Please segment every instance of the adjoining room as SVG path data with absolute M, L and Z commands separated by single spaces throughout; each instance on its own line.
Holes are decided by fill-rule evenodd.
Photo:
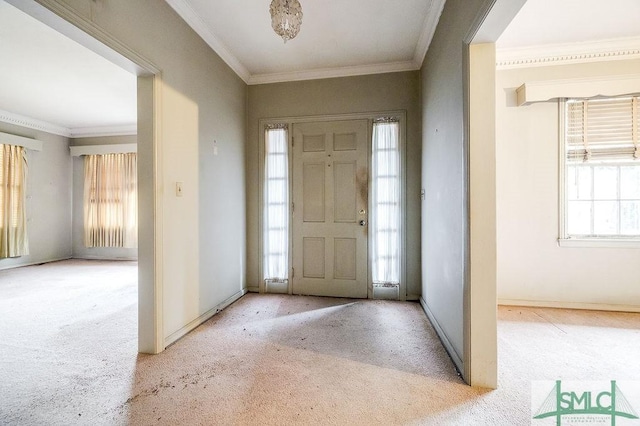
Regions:
M 90 375 L 91 369 L 81 367 L 85 358 L 95 356 L 106 361 L 124 347 L 136 352 L 138 291 L 137 166 L 137 80 L 135 76 L 2 0 L 0 4 L 0 55 L 5 59 L 0 70 L 0 162 L 2 166 L 2 228 L 0 270 L 0 300 L 2 316 L 2 359 L 7 372 L 23 366 L 25 377 L 36 377 L 32 382 L 18 375 L 2 376 L 9 387 L 20 396 L 36 392 L 42 386 L 54 393 L 61 383 L 83 374 Z M 50 367 L 64 364 L 65 357 L 76 357 L 75 367 L 65 371 Z M 47 355 L 25 365 L 25 351 Z

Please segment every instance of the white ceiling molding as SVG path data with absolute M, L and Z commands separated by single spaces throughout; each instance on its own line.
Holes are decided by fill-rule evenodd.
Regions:
M 417 68 L 415 69 L 420 69 L 434 35 L 445 4 L 445 0 L 431 0 L 428 12 L 424 22 L 420 36 L 417 43 L 414 55 L 414 62 Z
M 341 77 L 387 73 L 394 72 L 413 71 L 419 69 L 420 65 L 416 66 L 415 61 L 408 61 L 404 62 L 399 62 L 348 67 L 330 68 L 292 72 L 254 75 L 249 78 L 248 84 L 253 85 L 275 83 L 291 81 L 297 81 Z
M 110 136 L 120 136 L 137 135 L 137 123 L 132 124 L 108 126 L 104 126 L 73 128 L 69 129 L 71 138 L 93 137 Z
M 592 42 L 570 43 L 536 46 L 517 48 L 504 48 L 496 50 L 496 65 L 498 69 L 507 69 L 562 65 L 603 61 L 636 59 L 640 58 L 640 37 L 629 37 Z
M 72 132 L 68 128 L 47 122 L 29 117 L 17 114 L 2 110 L 0 110 L 0 121 L 6 123 L 28 128 L 45 132 L 66 137 L 70 137 Z
M 248 69 L 243 65 L 215 35 L 208 26 L 185 0 L 165 0 L 176 12 L 232 69 L 245 83 L 248 83 L 250 76 Z
M 69 128 L 22 115 L 0 110 L 0 122 L 2 122 L 36 130 L 69 138 L 89 137 L 137 135 L 137 123 L 122 125 L 74 128 Z

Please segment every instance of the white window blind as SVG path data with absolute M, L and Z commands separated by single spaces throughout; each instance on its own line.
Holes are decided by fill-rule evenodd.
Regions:
M 263 237 L 263 271 L 265 281 L 278 282 L 286 282 L 288 278 L 289 238 L 289 178 L 288 147 L 288 130 L 286 125 L 273 125 L 267 127 L 265 131 L 265 161 Z
M 30 254 L 27 235 L 27 224 L 25 204 L 27 169 L 28 171 L 25 147 L 3 144 L 0 147 L 0 258 L 17 257 Z
M 373 211 L 371 216 L 372 254 L 372 278 L 374 284 L 399 284 L 400 280 L 401 213 L 400 208 L 401 199 L 400 170 L 399 121 L 392 119 L 381 119 L 375 121 L 373 125 L 372 152 L 372 205 Z
M 638 159 L 640 155 L 638 148 L 638 129 L 640 121 L 640 115 L 638 109 L 638 97 L 626 97 L 622 98 L 616 98 L 585 100 L 570 100 L 566 102 L 566 130 L 567 160 L 572 162 L 593 161 L 608 161 L 617 160 L 621 161 Z
M 638 147 L 638 129 L 640 121 L 637 96 L 629 97 L 567 101 L 565 105 L 565 147 L 566 151 L 565 166 L 565 238 L 640 238 L 640 163 Z

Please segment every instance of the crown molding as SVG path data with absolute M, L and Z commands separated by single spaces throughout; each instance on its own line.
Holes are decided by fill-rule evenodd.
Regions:
M 240 62 L 236 56 L 231 53 L 224 43 L 217 38 L 208 26 L 188 3 L 186 0 L 165 0 L 183 20 L 202 38 L 245 83 L 248 83 L 251 76 L 249 70 Z
M 105 126 L 81 127 L 69 129 L 71 138 L 95 137 L 112 136 L 124 136 L 137 135 L 137 123 L 132 123 L 132 124 Z
M 0 122 L 6 123 L 57 135 L 69 138 L 113 136 L 137 135 L 137 123 L 131 123 L 122 125 L 104 126 L 69 128 L 41 120 L 7 111 L 0 110 Z
M 2 122 L 36 130 L 66 137 L 71 137 L 71 132 L 69 128 L 33 118 L 2 110 L 0 110 L 0 122 Z
M 425 18 L 420 36 L 417 43 L 414 55 L 414 63 L 417 64 L 417 69 L 420 69 L 434 35 L 445 4 L 445 0 L 431 0 L 430 5 Z
M 357 66 L 315 69 L 290 72 L 252 75 L 247 83 L 250 85 L 267 84 L 274 83 L 320 79 L 387 73 L 395 72 L 414 71 L 421 67 L 413 61 L 406 61 L 404 62 L 399 62 L 376 64 Z
M 498 69 L 509 69 L 573 64 L 617 60 L 640 59 L 640 37 L 629 37 L 590 42 L 567 43 L 535 46 L 520 48 L 500 48 L 496 50 L 496 65 Z

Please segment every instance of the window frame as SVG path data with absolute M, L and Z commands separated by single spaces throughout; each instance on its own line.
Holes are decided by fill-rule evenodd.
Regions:
M 558 246 L 563 247 L 592 248 L 640 248 L 640 237 L 636 236 L 613 235 L 601 236 L 592 235 L 574 236 L 569 235 L 568 230 L 568 208 L 567 173 L 567 163 L 566 159 L 567 153 L 566 134 L 566 105 L 569 98 L 561 98 L 558 102 L 558 139 L 559 143 L 558 156 L 559 195 L 558 200 L 559 222 L 559 229 Z M 620 202 L 619 198 L 615 201 Z

